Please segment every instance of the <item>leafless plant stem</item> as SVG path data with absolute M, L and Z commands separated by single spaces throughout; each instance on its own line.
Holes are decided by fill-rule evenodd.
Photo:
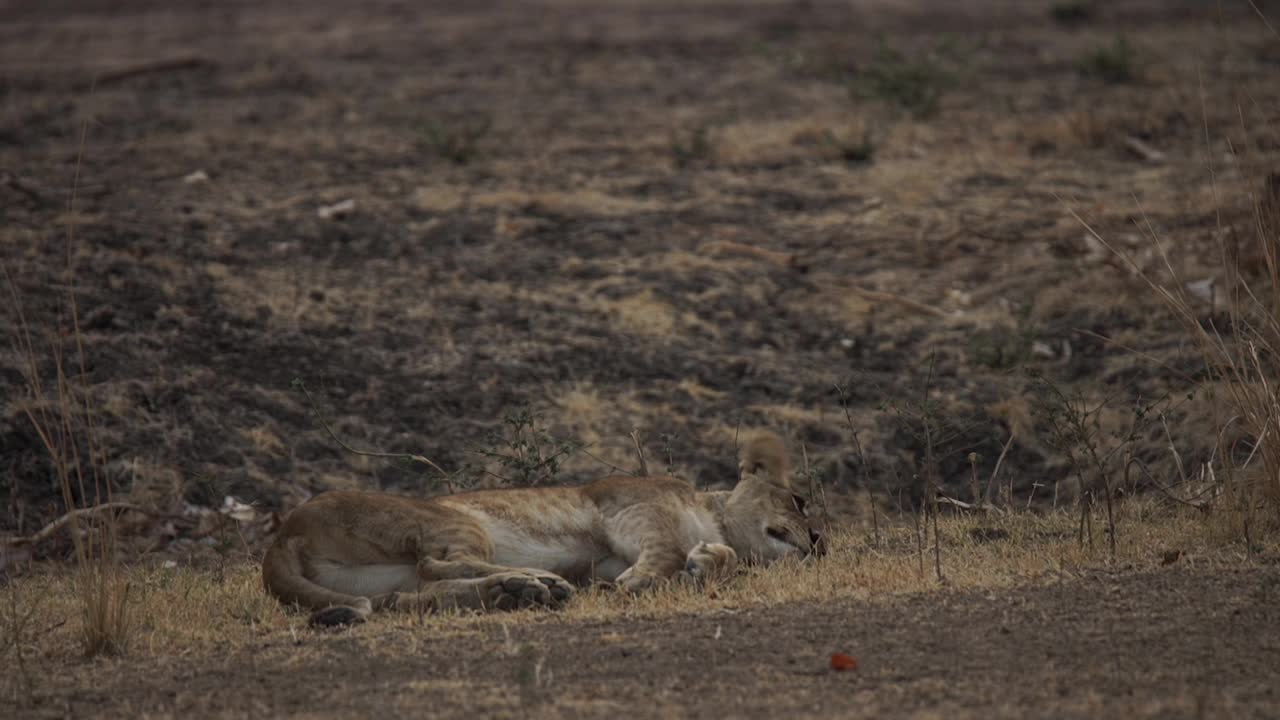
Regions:
M 319 408 L 314 398 L 304 382 L 299 378 L 294 380 L 294 385 L 302 391 L 308 400 L 313 412 L 330 438 L 343 449 L 355 455 L 367 457 L 389 459 L 408 459 L 429 466 L 447 478 L 448 474 L 440 466 L 424 456 L 412 453 L 394 453 L 360 450 L 353 447 L 339 438 Z

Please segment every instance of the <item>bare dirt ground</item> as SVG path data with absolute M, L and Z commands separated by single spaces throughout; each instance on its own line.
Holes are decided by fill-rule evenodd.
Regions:
M 1220 250 L 1248 231 L 1280 157 L 1280 40 L 1247 2 L 707 2 L 539 3 L 9 2 L 0 11 L 0 261 L 7 276 L 2 328 L 73 355 L 75 330 L 64 313 L 68 238 L 88 366 L 68 363 L 74 381 L 87 388 L 116 496 L 159 511 L 165 522 L 126 538 L 131 550 L 178 558 L 260 549 L 262 536 L 214 535 L 198 513 L 232 495 L 262 511 L 285 510 L 324 488 L 373 488 L 439 493 L 440 479 L 413 466 L 348 455 L 321 432 L 294 378 L 304 379 L 341 435 L 360 447 L 424 454 L 448 470 L 483 461 L 487 435 L 523 406 L 540 412 L 553 433 L 589 445 L 566 460 L 559 479 L 573 482 L 636 463 L 627 434 L 637 427 L 651 460 L 708 487 L 732 481 L 737 427 L 772 426 L 805 447 L 816 473 L 840 499 L 871 494 L 889 512 L 917 501 L 924 440 L 917 398 L 930 397 L 937 469 L 949 495 L 972 500 L 973 476 L 988 477 L 1012 434 L 1002 470 L 1019 504 L 1047 501 L 1070 470 L 1044 411 L 1046 387 L 1029 370 L 1095 407 L 1100 435 L 1120 435 L 1148 407 L 1131 452 L 1169 483 L 1204 466 L 1222 429 L 1200 361 L 1148 288 L 1068 210 L 1154 275 L 1201 298 L 1205 321 L 1219 317 Z M 649 617 L 521 616 L 519 622 L 452 631 L 372 624 L 346 635 L 318 636 L 290 625 L 224 652 L 154 647 L 123 660 L 83 661 L 60 645 L 30 659 L 42 681 L 33 695 L 10 673 L 4 699 L 25 715 L 341 715 L 378 713 L 596 715 L 1030 715 L 1275 716 L 1276 570 L 1235 547 L 1233 564 L 1158 569 L 1152 559 L 1103 572 L 1096 557 L 1071 579 L 981 590 L 923 589 L 892 599 L 811 601 Z M 0 535 L 29 535 L 64 511 L 47 455 L 27 416 L 26 358 L 7 341 L 0 346 Z M 822 670 L 831 651 L 858 655 L 862 669 L 838 676 Z M 835 385 L 844 386 L 867 464 L 856 456 Z M 51 541 L 30 549 L 37 559 L 66 557 L 67 543 Z
M 1273 717 L 1280 704 L 1280 644 L 1271 629 L 1279 622 L 1280 574 L 1274 565 L 1262 569 L 1210 571 L 1172 568 L 1136 573 L 1090 572 L 1001 592 L 932 592 L 876 602 L 836 600 L 779 607 L 645 618 L 563 619 L 550 613 L 453 631 L 375 624 L 341 634 L 279 634 L 225 651 L 118 661 L 74 662 L 37 680 L 38 702 L 16 706 L 24 717 L 182 717 L 367 716 L 404 713 L 448 717 L 932 717 Z M 836 672 L 827 667 L 834 652 L 850 653 L 860 663 L 856 670 Z

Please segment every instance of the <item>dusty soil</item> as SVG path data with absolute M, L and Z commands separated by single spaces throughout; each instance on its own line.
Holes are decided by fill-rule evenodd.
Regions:
M 211 657 L 124 661 L 74 661 L 38 679 L 35 705 L 19 706 L 30 717 L 357 716 L 426 712 L 436 717 L 613 717 L 849 717 L 1273 717 L 1280 706 L 1280 644 L 1271 629 L 1280 621 L 1280 571 L 1270 566 L 1243 571 L 1173 568 L 1141 573 L 1092 572 L 996 594 L 943 591 L 870 602 L 841 601 L 706 615 L 678 615 L 657 620 L 620 618 L 596 622 L 566 621 L 550 614 L 512 624 L 435 637 L 430 632 L 375 623 L 337 634 L 300 632 Z M 838 651 L 857 658 L 857 670 L 832 672 L 829 657 Z
M 918 399 L 928 396 L 942 478 L 957 496 L 969 495 L 972 451 L 985 478 L 1011 431 L 1019 434 L 1003 465 L 1020 498 L 1070 475 L 1035 415 L 1043 393 L 1021 370 L 1031 368 L 1092 403 L 1110 402 L 1103 430 L 1125 427 L 1135 407 L 1156 403 L 1190 469 L 1210 453 L 1215 431 L 1204 402 L 1184 400 L 1203 370 L 1151 293 L 1066 213 L 1069 206 L 1153 273 L 1164 268 L 1142 228 L 1155 229 L 1188 282 L 1214 278 L 1218 230 L 1248 229 L 1255 178 L 1276 164 L 1276 40 L 1245 4 L 1212 10 L 1203 3 L 1100 2 L 1083 20 L 1054 21 L 1047 3 L 881 2 L 848 7 L 818 3 L 484 4 L 427 10 L 403 3 L 17 3 L 0 24 L 0 205 L 4 212 L 0 258 L 17 291 L 46 382 L 53 376 L 49 337 L 66 352 L 73 383 L 87 386 L 110 479 L 135 500 L 169 508 L 218 505 L 227 493 L 272 510 L 333 486 L 437 490 L 432 472 L 346 455 L 318 427 L 293 379 L 306 380 L 341 434 L 358 447 L 422 453 L 451 471 L 473 461 L 504 418 L 529 405 L 557 435 L 590 444 L 561 470 L 567 482 L 635 464 L 627 434 L 638 427 L 651 459 L 708 486 L 732 480 L 736 428 L 769 424 L 806 446 L 817 473 L 836 488 L 863 484 L 834 384 L 845 384 L 876 492 L 896 503 L 915 492 L 926 444 Z M 0 353 L 0 531 L 27 534 L 62 511 L 47 457 L 24 411 L 26 359 L 6 341 Z M 1174 471 L 1165 431 L 1157 422 L 1138 433 L 1136 453 L 1162 478 Z M 80 374 L 64 297 L 68 228 L 88 373 Z M 1122 35 L 1128 44 L 1119 79 L 1095 68 Z M 324 220 L 318 211 L 347 199 L 355 209 Z M 12 307 L 2 317 L 13 338 L 22 322 Z

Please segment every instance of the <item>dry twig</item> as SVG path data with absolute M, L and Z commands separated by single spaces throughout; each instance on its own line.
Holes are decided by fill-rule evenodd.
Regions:
M 413 453 L 393 453 L 374 451 L 357 450 L 338 437 L 319 409 L 315 400 L 301 379 L 297 378 L 294 383 L 306 396 L 317 418 L 332 440 L 345 450 L 359 456 L 390 459 L 407 459 L 427 465 L 446 477 L 449 475 L 440 466 L 424 456 Z
M 109 511 L 133 511 L 152 516 L 162 516 L 163 514 L 136 504 L 120 501 L 112 501 L 90 507 L 75 509 L 50 522 L 39 531 L 31 535 L 7 538 L 2 541 L 8 546 L 29 545 L 35 545 L 46 541 L 65 526 L 81 518 L 94 515 L 100 512 Z
M 994 496 L 997 486 L 997 479 L 999 471 L 1008 452 L 1015 438 L 1015 434 L 1011 433 L 1002 450 L 983 494 L 983 500 L 984 504 L 992 505 L 996 502 Z M 1012 503 L 1012 485 L 1010 488 L 1009 499 Z
M 191 55 L 146 62 L 122 67 L 102 73 L 94 78 L 93 86 L 103 86 L 120 82 L 143 75 L 201 68 L 206 67 L 216 67 L 216 63 L 210 59 L 200 56 Z

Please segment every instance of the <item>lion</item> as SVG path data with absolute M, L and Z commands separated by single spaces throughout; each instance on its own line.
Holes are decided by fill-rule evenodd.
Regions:
M 585 485 L 473 491 L 424 499 L 379 492 L 330 491 L 318 495 L 289 513 L 263 560 L 263 581 L 268 592 L 281 601 L 314 611 L 309 622 L 318 627 L 362 623 L 376 610 L 428 612 L 456 609 L 487 611 L 532 607 L 561 608 L 579 587 L 594 581 L 605 581 L 634 594 L 679 578 L 697 583 L 732 573 L 741 561 L 765 565 L 784 557 L 824 553 L 822 537 L 811 528 L 803 495 L 791 488 L 786 447 L 776 435 L 763 432 L 745 444 L 740 454 L 739 480 L 731 491 L 697 491 L 690 482 L 674 477 L 610 476 Z

